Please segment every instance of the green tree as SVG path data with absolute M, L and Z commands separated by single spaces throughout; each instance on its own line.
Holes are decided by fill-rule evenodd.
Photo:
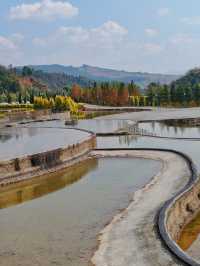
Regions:
M 31 76 L 33 74 L 33 70 L 29 67 L 28 66 L 24 66 L 22 70 L 22 75 L 25 76 Z

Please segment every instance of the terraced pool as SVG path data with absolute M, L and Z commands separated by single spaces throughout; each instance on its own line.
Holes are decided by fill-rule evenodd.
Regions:
M 0 221 L 0 233 L 1 237 L 0 248 L 1 266 L 26 265 L 32 266 L 39 265 L 45 266 L 54 265 L 83 266 L 89 265 L 90 258 L 97 244 L 97 235 L 110 220 L 122 209 L 127 207 L 133 196 L 133 192 L 139 189 L 151 179 L 161 168 L 161 163 L 157 161 L 139 159 L 111 158 L 103 158 L 99 159 L 92 159 L 68 170 L 59 172 L 17 185 L 13 185 L 7 189 L 1 189 L 0 198 L 0 206 L 1 210 Z
M 68 145 L 72 145 L 85 139 L 89 137 L 89 133 L 84 132 L 72 129 L 68 129 L 50 128 L 28 127 L 30 128 L 13 128 L 1 129 L 0 136 L 0 160 L 6 160 L 27 155 L 43 152 L 50 150 L 56 149 L 62 147 L 67 147 Z

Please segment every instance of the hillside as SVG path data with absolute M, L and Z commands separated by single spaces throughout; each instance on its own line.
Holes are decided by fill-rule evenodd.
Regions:
M 11 71 L 2 66 L 0 66 L 0 93 L 3 93 L 4 91 L 15 92 L 19 90 L 20 86 L 17 76 Z
M 37 71 L 33 71 L 32 75 L 35 79 L 44 84 L 51 90 L 53 90 L 53 91 L 61 89 L 67 86 L 71 87 L 75 83 L 81 86 L 82 87 L 88 87 L 91 81 L 88 79 L 80 76 L 76 76 L 68 75 L 64 73 L 49 73 L 38 70 Z
M 3 66 L 0 66 L 0 93 L 6 93 L 4 92 L 15 93 L 20 91 L 24 91 L 30 89 L 37 89 L 41 91 L 46 91 L 48 88 L 44 83 L 40 82 L 40 80 L 31 76 L 32 77 L 24 76 L 16 74 L 16 70 L 14 69 L 9 69 Z
M 166 105 L 179 107 L 184 106 L 192 107 L 199 106 L 200 104 L 200 68 L 195 68 L 197 69 L 193 69 L 188 72 L 182 77 L 173 82 L 169 85 L 162 85 L 157 83 L 153 83 L 149 85 L 146 91 L 146 95 L 147 95 L 151 106 L 152 105 Z
M 183 89 L 193 89 L 200 85 L 200 68 L 196 68 L 187 72 L 186 75 L 185 75 L 173 82 L 172 83 L 173 86 L 176 87 L 181 87 Z
M 154 82 L 158 82 L 162 84 L 166 83 L 167 85 L 181 76 L 174 75 L 156 74 L 149 73 L 133 72 L 129 72 L 116 70 L 97 67 L 96 67 L 85 65 L 78 67 L 58 65 L 54 64 L 56 65 L 39 65 L 29 66 L 35 70 L 41 70 L 47 73 L 64 73 L 68 75 L 76 76 L 81 76 L 91 80 L 102 81 L 121 81 L 127 83 L 132 81 L 132 80 L 137 84 L 143 87 L 147 86 L 149 83 Z

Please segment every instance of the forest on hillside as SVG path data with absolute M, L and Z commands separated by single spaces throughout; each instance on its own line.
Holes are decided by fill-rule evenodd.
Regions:
M 101 82 L 91 81 L 85 78 L 72 76 L 64 74 L 52 73 L 45 73 L 41 71 L 35 70 L 28 67 L 23 67 L 19 72 L 19 69 L 7 68 L 0 66 L 0 102 L 20 102 L 18 103 L 34 102 L 34 97 L 41 97 L 49 99 L 51 97 L 55 98 L 56 95 L 71 96 L 75 101 L 95 104 L 117 106 L 129 105 L 142 106 L 146 105 L 153 106 L 174 106 L 178 107 L 185 106 L 200 106 L 200 70 L 198 68 L 191 70 L 182 77 L 177 80 L 170 83 L 171 84 L 150 83 L 144 90 L 139 86 L 133 82 L 127 83 L 115 81 L 109 82 Z
M 90 85 L 91 81 L 85 77 L 79 76 L 68 75 L 64 73 L 50 73 L 44 72 L 40 70 L 35 70 L 31 69 L 31 76 L 42 83 L 46 85 L 49 89 L 50 90 L 54 91 L 59 90 L 67 86 L 71 87 L 73 84 L 77 84 L 81 86 L 82 87 L 87 87 Z M 23 76 L 24 69 L 20 69 L 22 70 L 18 70 L 18 74 L 22 74 Z
M 158 83 L 150 83 L 146 90 L 146 94 L 148 97 L 149 105 L 168 106 L 170 105 L 179 107 L 184 106 L 199 106 L 200 104 L 200 70 L 198 67 L 187 72 L 184 76 L 173 82 L 169 85 L 163 84 L 165 85 L 162 85 Z
M 28 67 L 24 67 L 20 69 L 16 68 L 0 66 L 0 102 L 20 102 L 29 102 L 33 103 L 35 95 L 36 96 L 51 97 L 57 95 L 69 95 L 73 84 L 77 84 L 83 87 L 87 87 L 90 85 L 90 81 L 85 78 L 79 77 L 74 77 L 69 75 L 63 74 L 54 73 L 50 74 L 39 71 L 35 71 Z

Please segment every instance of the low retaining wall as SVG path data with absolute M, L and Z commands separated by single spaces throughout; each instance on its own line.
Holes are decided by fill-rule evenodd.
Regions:
M 197 174 L 196 168 L 191 159 L 186 155 L 180 152 L 174 150 L 168 149 L 137 148 L 125 148 L 123 149 L 109 148 L 107 149 L 98 149 L 95 151 L 114 151 L 118 150 L 129 151 L 133 150 L 137 151 L 154 151 L 169 152 L 177 154 L 185 160 L 191 173 L 191 177 L 189 181 L 186 186 L 171 199 L 166 202 L 159 212 L 156 218 L 156 223 L 159 235 L 165 245 L 168 249 L 175 257 L 179 259 L 180 265 L 200 266 L 200 264 L 184 252 L 176 243 L 185 225 L 186 225 L 196 216 L 199 211 L 200 207 L 200 180 Z
M 179 259 L 187 265 L 196 266 L 200 266 L 200 263 L 196 261 L 186 253 L 178 246 L 176 242 L 177 242 L 184 227 L 199 213 L 200 205 L 200 180 L 197 174 L 196 168 L 191 159 L 186 155 L 180 152 L 173 151 L 185 159 L 188 165 L 191 172 L 191 178 L 188 183 L 180 192 L 167 202 L 165 204 L 160 211 L 158 217 L 158 225 L 159 233 L 162 239 L 171 252 Z
M 73 164 L 79 158 L 90 152 L 92 149 L 96 148 L 96 135 L 91 132 L 87 131 L 90 134 L 88 138 L 84 139 L 83 141 L 76 144 L 71 145 L 65 148 L 61 148 L 40 153 L 26 156 L 20 158 L 16 158 L 8 161 L 4 161 L 0 162 L 0 185 L 9 184 L 11 180 L 15 180 L 15 178 L 17 182 L 24 179 L 26 175 L 30 175 L 39 172 L 37 171 L 45 173 L 50 170 L 52 171 L 57 170 L 56 167 L 63 168 Z
M 128 107 L 105 107 L 103 106 L 99 108 L 100 107 L 88 107 L 84 106 L 85 110 L 85 111 L 104 112 L 102 111 L 111 112 L 137 112 L 148 111 L 152 111 L 152 108 L 148 108 L 144 107 L 143 108 L 137 107 L 130 107 L 132 106 Z
M 5 124 L 14 123 L 19 123 L 23 121 L 25 124 L 25 120 L 28 124 L 28 122 L 33 122 L 36 120 L 40 121 L 51 120 L 69 120 L 70 118 L 70 111 L 64 112 L 53 113 L 51 110 L 34 110 L 30 111 L 30 110 L 25 111 L 21 111 L 19 110 L 14 113 L 10 112 L 6 113 L 5 117 L 1 119 L 0 120 L 0 125 L 4 126 Z
M 169 233 L 172 239 L 177 242 L 179 239 L 183 228 L 199 213 L 200 207 L 200 181 L 198 181 L 192 186 L 193 187 L 182 194 L 184 195 L 182 195 L 175 200 L 170 207 L 166 212 L 166 222 L 167 230 Z

